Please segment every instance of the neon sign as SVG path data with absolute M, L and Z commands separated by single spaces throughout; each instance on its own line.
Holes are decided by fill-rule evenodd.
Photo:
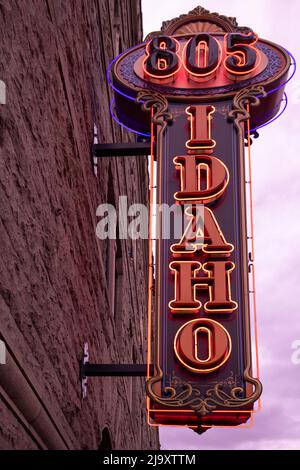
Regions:
M 237 75 L 245 75 L 249 74 L 258 68 L 260 64 L 262 53 L 255 47 L 258 37 L 252 32 L 247 35 L 236 33 L 230 33 L 223 37 L 220 35 L 218 39 L 211 34 L 205 33 L 196 34 L 189 39 L 180 42 L 173 37 L 163 35 L 153 38 L 146 46 L 146 57 L 143 62 L 143 71 L 146 78 L 160 80 L 175 78 L 183 64 L 186 74 L 192 79 L 197 80 L 201 79 L 209 80 L 218 70 L 222 66 L 235 81 Z
M 207 12 L 202 15 L 197 12 L 174 21 L 160 34 L 153 34 L 148 41 L 124 53 L 113 63 L 111 79 L 114 87 L 118 119 L 128 127 L 142 133 L 151 132 L 151 164 L 150 185 L 152 189 L 155 160 L 157 169 L 157 201 L 150 190 L 150 203 L 177 204 L 185 215 L 185 222 L 180 239 L 162 239 L 164 218 L 157 216 L 158 238 L 154 253 L 151 236 L 149 242 L 149 320 L 147 402 L 149 424 L 187 426 L 203 431 L 214 426 L 234 426 L 244 424 L 250 419 L 263 389 L 252 363 L 251 334 L 255 321 L 253 309 L 254 297 L 253 235 L 252 224 L 247 222 L 247 209 L 252 211 L 251 194 L 246 188 L 246 162 L 244 150 L 245 135 L 250 145 L 250 129 L 263 125 L 279 111 L 290 66 L 290 55 L 281 47 L 260 38 L 249 28 L 240 28 L 230 20 Z M 150 375 L 150 363 L 155 371 Z

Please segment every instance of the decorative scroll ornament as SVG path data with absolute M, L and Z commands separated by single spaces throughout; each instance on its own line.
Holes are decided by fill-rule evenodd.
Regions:
M 235 17 L 229 17 L 213 12 L 212 13 L 208 10 L 200 6 L 198 6 L 186 14 L 184 14 L 171 20 L 162 22 L 161 31 L 155 31 L 147 35 L 145 40 L 148 41 L 154 37 L 163 34 L 178 34 L 202 32 L 238 32 L 247 34 L 253 30 L 251 28 L 244 26 L 239 26 Z
M 142 103 L 142 109 L 147 112 L 151 112 L 151 109 L 154 109 L 154 113 L 152 117 L 152 122 L 157 125 L 161 127 L 161 131 L 163 132 L 169 121 L 170 123 L 173 119 L 173 115 L 168 111 L 168 100 L 161 94 L 149 91 L 140 91 L 137 96 L 136 100 L 138 103 Z
M 250 119 L 250 114 L 247 108 L 249 105 L 254 106 L 258 106 L 260 102 L 260 98 L 267 96 L 263 86 L 257 85 L 252 86 L 242 90 L 236 94 L 233 100 L 233 109 L 228 114 L 228 118 L 234 121 L 235 126 L 240 130 L 242 130 L 241 123 L 249 119 Z
M 191 384 L 184 382 L 178 383 L 182 390 L 178 390 L 174 387 L 165 387 L 164 393 L 169 396 L 164 397 L 158 396 L 154 391 L 153 386 L 162 380 L 163 374 L 159 365 L 157 363 L 156 367 L 158 374 L 147 381 L 146 387 L 148 395 L 157 403 L 172 408 L 177 408 L 188 407 L 193 410 L 198 414 L 205 416 L 218 408 L 226 407 L 226 409 L 238 409 L 254 403 L 260 396 L 262 392 L 262 383 L 257 379 L 250 376 L 250 366 L 247 367 L 244 373 L 244 377 L 245 381 L 253 385 L 254 389 L 253 393 L 249 396 L 245 398 L 245 390 L 241 387 L 234 387 L 228 392 L 223 390 L 223 384 L 219 383 L 212 388 L 206 391 L 205 396 L 202 396 L 200 390 L 193 388 Z

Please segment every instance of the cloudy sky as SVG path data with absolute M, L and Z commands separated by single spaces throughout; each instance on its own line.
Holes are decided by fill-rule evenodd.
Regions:
M 264 387 L 261 411 L 254 415 L 254 426 L 249 429 L 212 429 L 200 437 L 191 430 L 179 428 L 162 428 L 160 433 L 162 449 L 300 449 L 300 365 L 292 362 L 292 343 L 300 338 L 300 310 L 299 306 L 300 290 L 299 262 L 300 256 L 300 145 L 299 141 L 300 131 L 300 75 L 298 71 L 292 82 L 287 85 L 289 104 L 285 113 L 276 121 L 260 131 L 260 137 L 251 147 L 253 176 L 257 304 L 258 308 L 259 349 L 261 379 Z M 263 38 L 279 44 L 290 50 L 297 59 L 300 55 L 300 45 L 297 33 L 299 29 L 300 4 L 299 0 L 253 0 L 249 2 L 217 0 L 203 0 L 201 4 L 206 9 L 237 18 L 239 24 L 250 26 Z M 144 34 L 160 29 L 162 21 L 171 19 L 196 7 L 199 3 L 193 0 L 142 0 Z

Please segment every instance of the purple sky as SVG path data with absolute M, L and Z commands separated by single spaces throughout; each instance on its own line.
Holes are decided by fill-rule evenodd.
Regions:
M 259 351 L 261 378 L 264 387 L 261 412 L 254 414 L 254 426 L 249 429 L 230 428 L 226 429 L 211 429 L 201 436 L 188 429 L 176 428 L 161 428 L 160 434 L 162 449 L 300 449 L 300 364 L 296 365 L 291 362 L 292 342 L 300 339 L 300 318 L 297 294 L 300 290 L 300 276 L 298 272 L 300 253 L 300 154 L 299 150 L 300 120 L 297 114 L 300 110 L 300 75 L 298 71 L 292 82 L 288 84 L 286 90 L 289 100 L 289 106 L 280 119 L 260 131 L 260 138 L 251 146 L 253 179 L 254 207 L 257 305 L 258 309 Z M 217 0 L 203 0 L 201 4 L 206 9 L 237 18 L 239 25 L 249 26 L 257 32 L 259 36 L 281 45 L 290 50 L 297 59 L 300 55 L 299 39 L 297 33 L 299 29 L 300 4 L 299 0 L 253 0 L 249 2 Z M 160 29 L 162 21 L 170 19 L 189 11 L 198 5 L 197 1 L 185 0 L 142 0 L 143 12 L 144 34 Z

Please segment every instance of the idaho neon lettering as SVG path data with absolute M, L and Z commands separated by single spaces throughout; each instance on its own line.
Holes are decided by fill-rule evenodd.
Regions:
M 207 374 L 221 367 L 231 355 L 231 336 L 222 324 L 210 318 L 202 318 L 203 313 L 209 317 L 221 314 L 229 315 L 238 308 L 238 303 L 231 298 L 231 277 L 236 265 L 229 259 L 234 249 L 233 245 L 227 242 L 212 210 L 208 205 L 222 197 L 228 184 L 230 175 L 227 166 L 216 156 L 208 154 L 216 143 L 211 137 L 211 125 L 215 108 L 211 106 L 199 105 L 189 107 L 185 110 L 188 116 L 190 137 L 185 144 L 190 154 L 176 156 L 173 161 L 180 178 L 180 190 L 174 193 L 174 198 L 179 204 L 188 203 L 192 204 L 186 209 L 186 215 L 189 219 L 180 241 L 170 247 L 173 260 L 168 266 L 174 277 L 174 295 L 168 306 L 172 315 L 181 315 L 184 319 L 187 314 L 202 317 L 185 322 L 177 331 L 174 341 L 174 352 L 181 365 L 194 373 Z M 198 350 L 199 341 L 207 345 L 207 357 L 199 357 Z M 197 216 L 197 204 L 204 204 L 203 218 Z M 199 291 L 208 298 L 203 304 L 199 298 Z

